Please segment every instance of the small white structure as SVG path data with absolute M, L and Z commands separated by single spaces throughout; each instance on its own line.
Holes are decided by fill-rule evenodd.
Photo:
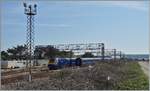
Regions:
M 26 60 L 4 60 L 6 61 L 2 60 L 1 61 L 1 69 L 15 68 L 21 68 L 26 67 Z M 48 60 L 43 60 L 45 59 L 41 60 L 43 59 L 39 60 L 34 60 L 35 61 L 37 61 L 38 66 L 47 66 L 48 64 Z M 31 62 L 32 67 L 33 66 L 33 62 L 34 64 L 33 59 Z
M 15 68 L 16 61 L 1 61 L 1 66 L 2 70 L 4 68 Z
M 1 61 L 1 67 L 2 69 L 11 68 L 19 68 L 27 66 L 26 65 L 26 61 L 24 60 L 15 60 L 11 61 L 13 60 L 9 61 L 11 60 L 7 60 L 5 61 Z

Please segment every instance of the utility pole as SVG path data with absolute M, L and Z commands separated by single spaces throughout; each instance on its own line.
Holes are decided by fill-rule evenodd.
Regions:
M 70 62 L 69 66 L 72 66 L 72 50 L 70 50 Z
M 116 49 L 114 49 L 114 60 L 116 60 Z
M 36 15 L 36 9 L 37 5 L 35 3 L 34 6 L 30 5 L 26 6 L 28 5 L 25 3 L 24 4 L 25 9 L 24 14 L 28 15 L 27 16 L 27 34 L 26 39 L 27 53 L 27 67 L 29 71 L 29 75 L 28 80 L 30 83 L 32 79 L 31 72 L 31 62 L 34 58 L 34 15 Z M 29 65 L 28 63 L 29 61 Z
M 122 52 L 120 50 L 120 60 L 122 57 Z
M 104 43 L 100 44 L 102 45 L 101 50 L 101 52 L 102 60 L 106 59 L 105 58 L 105 50 Z

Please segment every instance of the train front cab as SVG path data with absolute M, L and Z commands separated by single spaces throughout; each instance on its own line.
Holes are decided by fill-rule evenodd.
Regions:
M 55 63 L 55 59 L 51 58 L 50 60 L 49 58 L 48 66 L 49 70 L 54 70 L 58 69 L 57 65 Z

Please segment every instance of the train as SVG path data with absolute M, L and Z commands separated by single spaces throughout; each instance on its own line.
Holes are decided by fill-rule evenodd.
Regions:
M 100 58 L 53 58 L 49 59 L 48 66 L 49 70 L 54 70 L 63 68 L 73 66 L 80 66 L 87 65 L 91 65 L 95 64 L 95 61 L 99 61 L 103 59 L 99 57 Z M 104 58 L 107 59 L 112 59 L 110 58 L 106 57 L 108 58 Z
M 77 59 L 72 58 L 68 59 L 70 58 L 51 58 L 49 61 L 48 66 L 49 70 L 53 70 L 60 69 L 65 67 L 74 66 L 81 66 L 82 64 L 82 59 L 80 58 L 75 58 Z

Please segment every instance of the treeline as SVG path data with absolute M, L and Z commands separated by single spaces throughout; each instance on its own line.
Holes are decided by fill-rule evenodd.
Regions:
M 64 51 L 60 51 L 52 46 L 48 45 L 49 46 L 43 46 L 45 47 L 41 46 L 41 47 L 39 46 L 35 47 L 34 54 L 33 52 L 34 56 L 32 56 L 32 58 L 37 59 L 46 59 L 58 57 L 66 57 L 71 58 L 69 57 L 74 57 L 74 55 L 72 51 L 66 51 L 68 52 Z M 2 51 L 1 54 L 1 59 L 4 60 L 24 60 L 28 59 L 29 55 L 28 57 L 27 46 L 25 45 L 17 45 L 17 46 L 12 48 L 8 48 L 6 51 Z M 94 57 L 94 55 L 92 53 L 88 52 L 86 52 L 86 53 L 80 56 L 81 57 Z
M 9 48 L 5 51 L 1 51 L 1 59 L 4 60 L 12 60 L 23 59 L 27 59 L 27 52 L 26 47 L 27 49 L 26 45 L 18 45 L 17 47 Z
M 51 46 L 47 46 L 45 47 L 35 47 L 34 54 L 35 55 L 31 58 L 40 59 L 47 59 L 57 57 L 69 57 L 73 55 L 73 52 L 69 51 L 68 52 L 64 51 L 60 51 L 57 49 Z M 17 45 L 16 47 L 10 48 L 5 51 L 1 51 L 1 59 L 4 60 L 24 60 L 28 59 L 28 56 L 27 49 L 26 45 Z
M 45 47 L 37 47 L 39 46 L 36 47 L 34 52 L 35 54 L 35 58 L 38 59 L 46 59 L 58 57 L 72 57 L 73 56 L 73 52 L 69 51 L 68 52 L 64 51 L 60 51 L 52 46 L 49 45 Z

